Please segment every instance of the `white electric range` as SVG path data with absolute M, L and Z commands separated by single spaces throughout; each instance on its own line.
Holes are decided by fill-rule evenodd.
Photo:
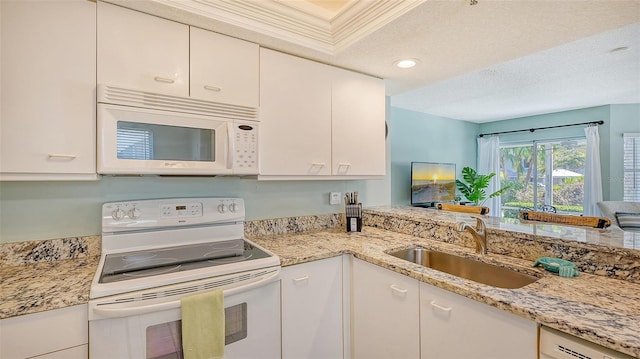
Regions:
M 207 198 L 173 198 L 105 203 L 102 208 L 102 251 L 98 269 L 91 285 L 89 306 L 90 336 L 90 358 L 182 358 L 180 316 L 180 299 L 188 295 L 218 289 L 224 290 L 226 335 L 225 358 L 280 358 L 280 262 L 277 256 L 244 238 L 245 202 L 239 198 Z

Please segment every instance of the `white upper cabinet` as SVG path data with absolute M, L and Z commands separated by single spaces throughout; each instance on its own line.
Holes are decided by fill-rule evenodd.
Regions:
M 314 178 L 320 176 L 327 179 L 336 178 L 362 178 L 385 175 L 385 101 L 384 84 L 382 80 L 266 49 L 261 49 L 260 68 L 261 162 L 260 178 Z
M 259 48 L 257 44 L 244 41 L 197 28 L 191 26 L 190 31 L 190 95 L 195 98 L 255 108 L 259 107 Z
M 325 65 L 262 48 L 260 52 L 260 117 L 261 121 L 260 146 L 260 175 L 314 176 L 331 174 L 331 68 Z
M 259 105 L 259 45 L 215 33 L 99 1 L 98 8 L 98 83 L 163 94 L 194 98 L 256 109 Z
M 0 107 L 0 180 L 77 180 L 96 179 L 95 107 L 96 49 L 96 3 L 84 0 L 66 1 L 0 1 L 1 52 L 0 77 L 1 86 Z
M 189 96 L 189 26 L 102 2 L 98 2 L 97 49 L 97 83 L 177 96 Z
M 385 172 L 385 92 L 383 80 L 340 69 L 334 69 L 332 89 L 332 175 L 384 176 Z

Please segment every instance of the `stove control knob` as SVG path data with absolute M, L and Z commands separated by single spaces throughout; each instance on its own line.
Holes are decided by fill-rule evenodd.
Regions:
M 238 209 L 238 205 L 235 203 L 233 203 L 229 205 L 229 211 L 235 213 Z
M 142 212 L 138 209 L 134 207 L 128 211 L 128 216 L 132 219 L 136 219 L 140 217 L 141 213 Z
M 222 204 L 219 204 L 217 208 L 218 208 L 219 213 L 223 213 L 227 212 L 227 207 L 224 203 L 220 203 Z
M 118 221 L 124 218 L 125 214 L 125 212 L 119 208 L 113 211 L 112 212 L 112 218 L 117 221 Z

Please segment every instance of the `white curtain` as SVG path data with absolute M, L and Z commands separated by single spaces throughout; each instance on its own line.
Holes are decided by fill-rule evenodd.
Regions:
M 480 137 L 477 139 L 478 149 L 478 165 L 477 172 L 480 174 L 487 175 L 491 173 L 495 173 L 486 191 L 488 195 L 500 189 L 500 160 L 499 162 L 500 155 L 499 136 L 491 136 L 489 137 Z M 486 200 L 487 201 L 483 204 L 489 208 L 489 215 L 500 217 L 501 215 L 501 204 L 500 197 L 494 197 L 494 198 Z
M 587 144 L 586 149 L 586 155 L 585 172 L 583 212 L 585 216 L 601 216 L 597 205 L 598 202 L 602 201 L 602 184 L 600 160 L 599 144 L 600 140 L 597 126 L 589 126 L 585 128 L 585 132 Z

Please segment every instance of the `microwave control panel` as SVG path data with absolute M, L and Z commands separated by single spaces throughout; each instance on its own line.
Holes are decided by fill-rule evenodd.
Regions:
M 234 144 L 235 152 L 233 158 L 233 162 L 232 166 L 235 174 L 258 174 L 258 126 L 254 123 L 234 123 Z

